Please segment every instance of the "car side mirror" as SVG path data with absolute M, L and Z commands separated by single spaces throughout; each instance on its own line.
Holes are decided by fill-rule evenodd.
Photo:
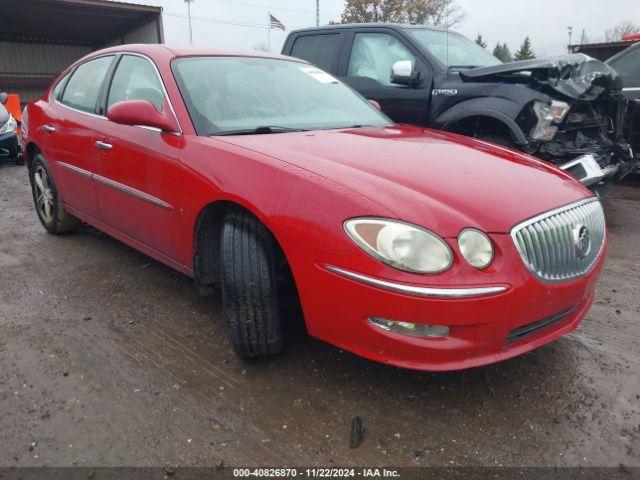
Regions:
M 409 60 L 404 60 L 395 62 L 392 67 L 391 83 L 402 85 L 414 86 L 418 84 L 420 80 L 420 72 L 413 69 L 413 62 Z
M 174 117 L 158 111 L 150 101 L 146 100 L 126 100 L 114 104 L 108 108 L 107 117 L 112 122 L 125 125 L 153 127 L 165 132 L 178 132 L 179 128 Z
M 8 99 L 8 95 L 4 92 L 0 93 L 0 104 L 4 105 L 7 103 Z

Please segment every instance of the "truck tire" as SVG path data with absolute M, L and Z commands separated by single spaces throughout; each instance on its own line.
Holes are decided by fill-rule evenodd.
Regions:
M 222 290 L 222 303 L 225 314 L 228 337 L 236 354 L 242 358 L 254 358 L 274 355 L 280 352 L 284 345 L 284 332 L 279 303 L 274 238 L 262 223 L 248 212 L 236 211 L 225 216 L 220 243 Z
M 35 207 L 40 221 L 46 230 L 52 234 L 61 234 L 76 231 L 80 225 L 80 220 L 73 216 L 66 210 L 58 193 L 52 176 L 45 159 L 42 154 L 38 154 L 33 160 L 30 171 L 30 179 Z

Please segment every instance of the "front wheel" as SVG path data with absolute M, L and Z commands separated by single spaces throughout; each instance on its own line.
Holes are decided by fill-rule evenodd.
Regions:
M 235 353 L 242 358 L 253 358 L 274 355 L 280 352 L 284 345 L 284 332 L 278 296 L 275 241 L 266 227 L 248 212 L 234 212 L 226 216 L 222 230 L 220 247 L 222 278 L 222 300 L 227 322 L 227 331 Z
M 40 221 L 44 227 L 49 233 L 56 234 L 71 232 L 77 230 L 81 222 L 66 210 L 60 198 L 49 169 L 43 156 L 39 153 L 33 160 L 30 172 L 30 178 L 35 206 Z

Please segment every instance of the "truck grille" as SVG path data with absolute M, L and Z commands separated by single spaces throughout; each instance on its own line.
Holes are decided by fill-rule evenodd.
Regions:
M 515 226 L 511 231 L 511 235 L 522 260 L 535 277 L 544 282 L 562 282 L 581 277 L 593 266 L 603 249 L 606 229 L 603 210 L 599 201 L 594 198 L 585 200 L 545 213 Z

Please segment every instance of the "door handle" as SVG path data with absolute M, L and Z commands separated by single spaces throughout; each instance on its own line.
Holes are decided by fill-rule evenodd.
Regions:
M 97 141 L 96 140 L 95 145 L 98 149 L 105 150 L 110 150 L 114 147 L 112 145 L 101 141 Z
M 56 130 L 56 128 L 52 126 L 48 125 L 43 125 L 43 129 L 48 132 L 50 133 L 54 133 Z

